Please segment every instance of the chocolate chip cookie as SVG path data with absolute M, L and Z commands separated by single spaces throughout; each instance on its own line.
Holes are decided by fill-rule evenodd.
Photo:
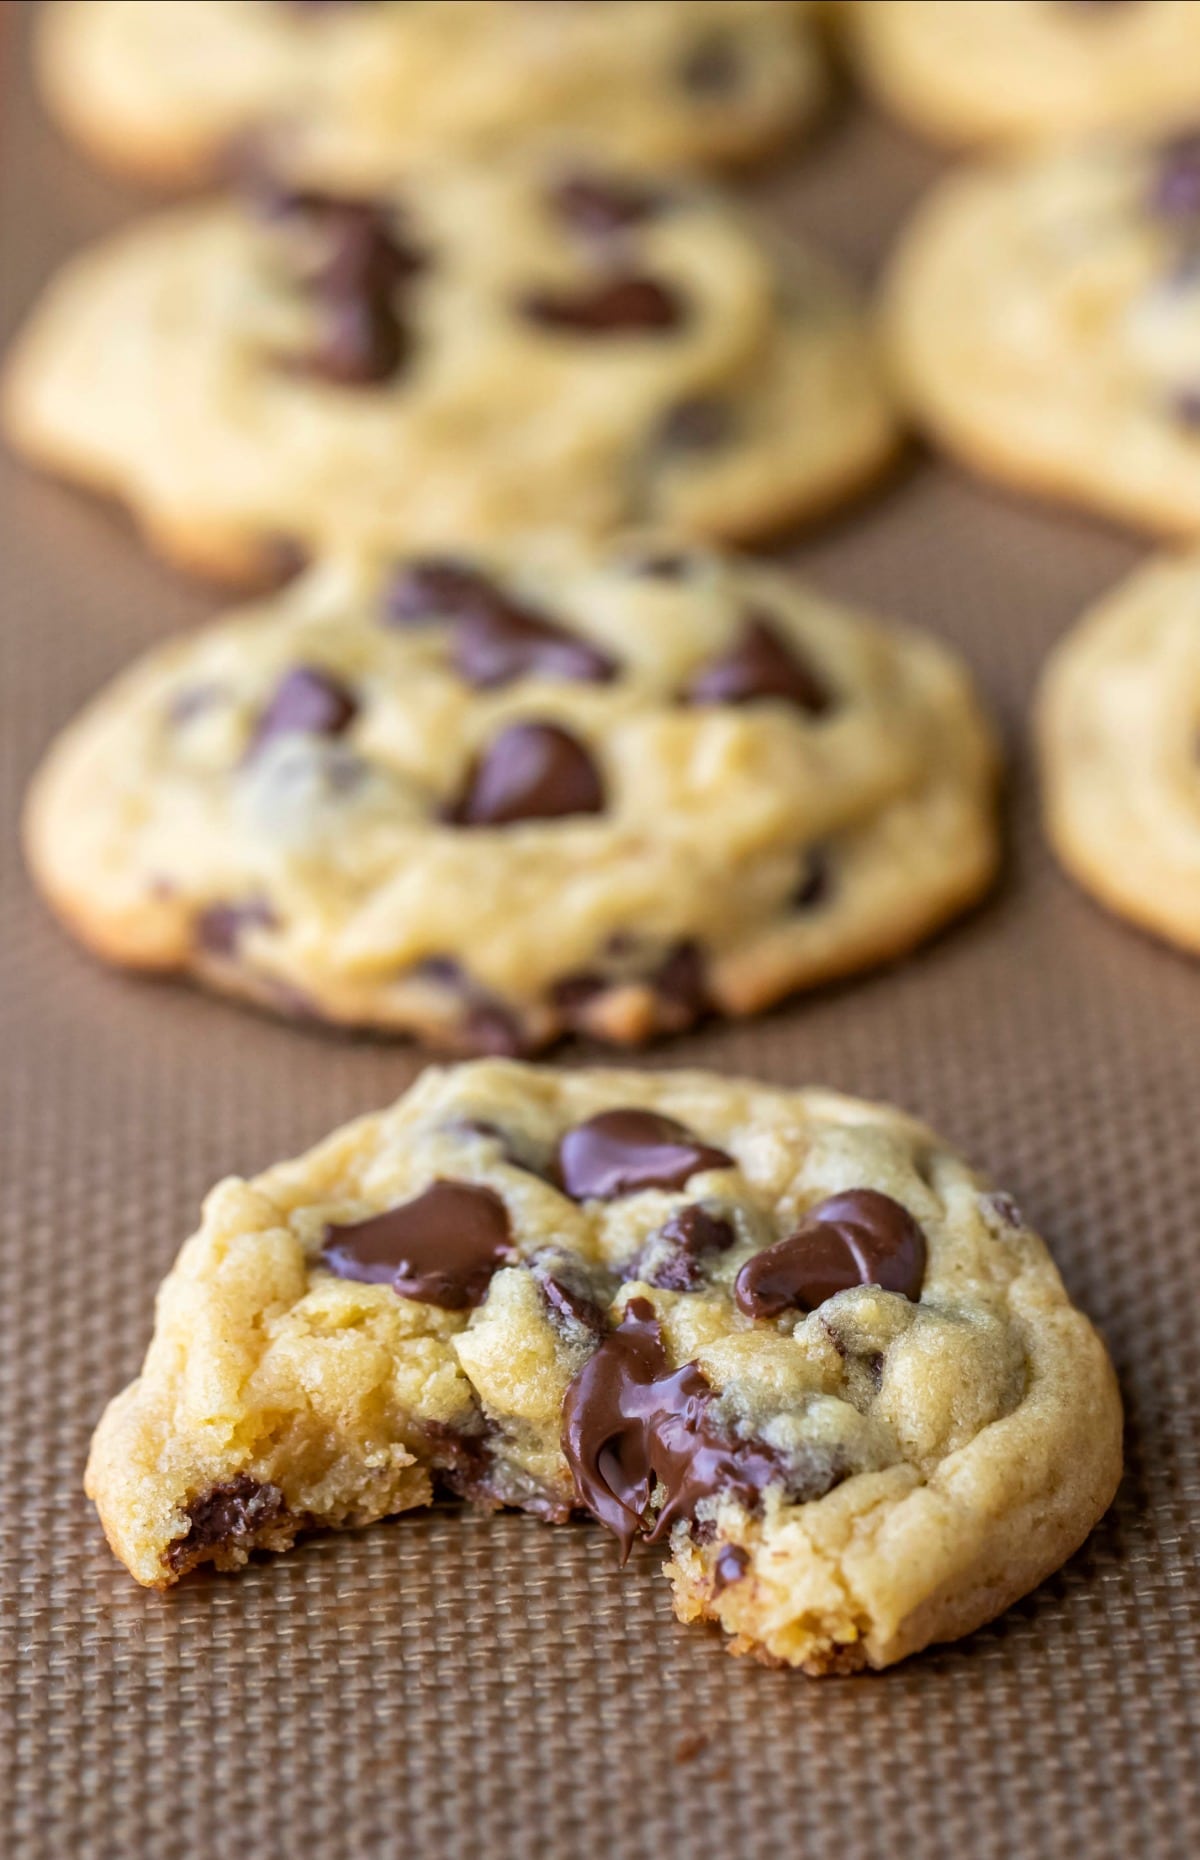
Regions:
M 159 1296 L 156 1331 L 140 1378 L 111 1404 L 94 1438 L 86 1481 L 114 1550 L 140 1582 L 163 1588 L 201 1563 L 234 1570 L 256 1549 L 284 1550 L 305 1529 L 365 1523 L 426 1502 L 443 1487 L 485 1506 L 517 1506 L 555 1523 L 583 1510 L 609 1528 L 626 1554 L 637 1537 L 664 1545 L 679 1618 L 720 1622 L 736 1650 L 818 1674 L 887 1665 L 932 1642 L 968 1633 L 1043 1579 L 1078 1546 L 1111 1500 L 1121 1468 L 1121 1403 L 1104 1348 L 1009 1197 L 995 1194 L 927 1129 L 897 1112 L 816 1090 L 787 1092 L 699 1073 L 552 1072 L 494 1060 L 426 1075 L 395 1107 L 347 1126 L 300 1159 L 216 1188 Z
M 77 258 L 51 288 L 9 361 L 3 405 L 12 441 L 36 462 L 124 499 L 157 545 L 189 566 L 230 578 L 253 576 L 278 559 L 280 542 L 308 549 L 354 537 L 450 548 L 560 523 L 595 533 L 629 520 L 662 521 L 717 538 L 755 535 L 836 502 L 877 471 L 894 445 L 895 425 L 866 324 L 851 292 L 823 260 L 789 242 L 774 244 L 732 205 L 687 183 L 542 159 L 434 175 L 382 200 L 286 192 L 264 183 L 246 200 L 185 205 L 120 233 Z
M 684 1029 L 706 1012 L 745 1015 L 799 988 L 894 956 L 962 909 L 988 885 L 996 860 L 993 741 L 962 669 L 931 639 L 848 612 L 768 566 L 650 537 L 631 536 L 595 552 L 559 538 L 511 557 L 350 555 L 330 560 L 255 609 L 153 651 L 106 690 L 56 744 L 34 786 L 27 814 L 28 855 L 45 894 L 80 937 L 113 961 L 187 973 L 290 1014 L 411 1033 L 451 1050 L 519 1054 L 572 1029 L 622 1043 Z
M 956 174 L 937 189 L 902 242 L 889 287 L 888 324 L 896 377 L 914 412 L 948 448 L 986 473 L 1165 534 L 1200 533 L 1200 135 L 1188 134 L 1149 146 L 1108 145 Z
M 1109 907 L 1191 951 L 1200 952 L 1200 587 L 1200 558 L 1164 559 L 1143 568 L 1105 598 L 1057 647 L 1046 669 L 1038 707 L 1045 817 L 1051 839 L 1066 868 Z
M 539 0 L 251 0 L 60 0 L 40 9 L 37 48 L 42 89 L 58 121 L 101 160 L 152 180 L 189 181 L 211 175 L 230 146 L 252 135 L 270 146 L 275 159 L 335 185 L 385 185 L 415 161 L 463 155 L 489 157 L 520 141 L 567 130 L 591 146 L 657 165 L 720 162 L 757 155 L 812 118 L 825 96 L 825 78 L 808 0 Z
M 1190 0 L 980 0 L 853 0 L 839 9 L 861 77 L 882 101 L 920 132 L 954 144 L 1044 142 L 1114 128 L 1151 132 L 1200 118 L 1200 9 Z

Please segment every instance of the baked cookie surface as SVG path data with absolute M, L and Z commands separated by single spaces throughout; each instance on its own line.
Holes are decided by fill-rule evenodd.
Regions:
M 384 203 L 264 190 L 259 199 L 182 206 L 136 225 L 77 257 L 52 286 L 9 360 L 3 403 L 12 441 L 35 461 L 126 501 L 156 544 L 188 565 L 234 579 L 259 572 L 281 540 L 310 550 L 332 538 L 382 537 L 394 546 L 469 543 L 558 524 L 594 533 L 627 521 L 666 522 L 720 538 L 759 534 L 832 504 L 877 472 L 895 446 L 895 423 L 864 317 L 848 287 L 823 259 L 791 242 L 773 242 L 723 198 L 690 184 L 538 160 L 471 171 L 443 171 Z
M 923 1127 L 897 1112 L 820 1091 L 782 1091 L 703 1074 L 568 1073 L 489 1061 L 427 1074 L 395 1107 L 346 1126 L 298 1160 L 217 1187 L 159 1295 L 155 1334 L 140 1378 L 109 1406 L 93 1442 L 86 1481 L 114 1550 L 140 1582 L 164 1587 L 201 1562 L 236 1569 L 254 1548 L 285 1549 L 304 1528 L 361 1524 L 429 1501 L 436 1486 L 559 1521 L 582 1507 L 629 1545 L 640 1533 L 666 1545 L 678 1616 L 719 1621 L 738 1650 L 817 1673 L 883 1665 L 987 1621 L 1051 1572 L 1079 1545 L 1113 1497 L 1121 1462 L 1121 1405 L 1104 1348 L 1018 1212 Z
M 1191 0 L 907 0 L 850 0 L 841 10 L 859 73 L 878 98 L 919 132 L 957 145 L 1030 143 L 1066 139 L 1113 127 L 1150 133 L 1200 118 L 1200 11 Z
M 1045 818 L 1049 835 L 1064 864 L 1083 885 L 1114 910 L 1187 949 L 1200 953 L 1200 558 L 1180 556 L 1143 567 L 1102 601 L 1058 646 L 1047 667 L 1038 704 Z
M 1060 497 L 1165 535 L 1200 532 L 1200 273 L 1196 261 L 1200 214 L 1200 136 L 1192 134 L 1151 146 L 1098 147 L 952 175 L 918 211 L 893 263 L 885 311 L 890 352 L 900 392 L 932 434 L 971 465 L 1026 490 Z
M 268 144 L 276 161 L 334 186 L 376 186 L 430 158 L 491 156 L 521 140 L 567 131 L 594 147 L 651 164 L 686 165 L 754 157 L 806 122 L 819 110 L 827 87 L 808 5 L 774 0 L 538 0 L 343 0 L 343 4 L 288 4 L 286 0 L 62 0 L 41 10 L 37 50 L 42 91 L 59 122 L 101 160 L 154 180 L 189 181 L 212 174 L 230 145 L 251 135 Z
M 99 696 L 55 745 L 32 789 L 25 822 L 29 858 L 45 894 L 82 939 L 119 963 L 190 973 L 288 1013 L 412 1033 L 457 1051 L 529 1051 L 571 1028 L 623 1043 L 686 1027 L 704 1012 L 747 1014 L 791 991 L 899 953 L 978 897 L 996 866 L 995 747 L 965 673 L 932 639 L 843 610 L 769 566 L 632 536 L 595 553 L 560 539 L 514 561 L 354 556 L 329 561 L 255 609 L 154 650 Z

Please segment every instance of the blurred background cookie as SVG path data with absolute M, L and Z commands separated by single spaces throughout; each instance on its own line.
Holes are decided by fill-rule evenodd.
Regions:
M 154 180 L 185 181 L 212 175 L 233 145 L 251 136 L 269 145 L 278 164 L 298 161 L 306 174 L 332 186 L 374 187 L 432 156 L 491 156 L 522 140 L 561 133 L 634 160 L 675 165 L 722 162 L 759 154 L 807 123 L 825 95 L 823 64 L 805 0 L 483 0 L 182 0 L 61 0 L 42 11 L 37 55 L 43 93 L 57 120 L 99 160 Z
M 978 898 L 997 860 L 994 741 L 963 670 L 931 638 L 849 612 L 766 566 L 633 538 L 596 557 L 565 544 L 510 560 L 351 558 L 322 565 L 262 607 L 158 648 L 116 680 L 62 736 L 34 784 L 26 819 L 29 858 L 42 889 L 77 935 L 110 960 L 148 969 L 183 972 L 298 1017 L 411 1033 L 450 1050 L 524 1052 L 573 1029 L 624 1044 L 683 1029 L 708 1012 L 744 1016 L 795 990 L 897 955 Z
M 896 425 L 864 311 L 838 271 L 806 246 L 772 235 L 721 197 L 680 180 L 533 157 L 485 168 L 444 169 L 375 201 L 261 189 L 255 198 L 180 206 L 127 229 L 76 257 L 47 293 L 9 359 L 3 406 L 11 440 L 33 460 L 125 500 L 156 544 L 190 566 L 233 579 L 259 573 L 281 539 L 305 549 L 345 537 L 384 537 L 396 546 L 464 543 L 560 523 L 596 533 L 626 522 L 666 522 L 703 535 L 742 540 L 833 505 L 878 472 L 895 447 Z
M 1045 821 L 1052 841 L 1066 868 L 1110 908 L 1185 948 L 1200 953 L 1200 557 L 1165 559 L 1144 567 L 1104 599 L 1058 646 L 1044 674 L 1039 711 Z
M 840 9 L 858 73 L 879 99 L 918 132 L 957 145 L 1048 141 L 1115 127 L 1153 132 L 1200 118 L 1200 9 L 1193 0 L 848 0 Z
M 885 309 L 890 355 L 899 392 L 933 437 L 970 464 L 1026 490 L 1061 497 L 1147 529 L 1175 535 L 1200 534 L 1200 138 L 1190 135 L 1151 144 L 1108 144 L 953 173 L 919 207 L 894 259 Z

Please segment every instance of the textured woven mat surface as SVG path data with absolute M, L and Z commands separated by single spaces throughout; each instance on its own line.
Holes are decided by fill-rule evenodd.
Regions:
M 710 1032 L 664 1050 L 665 1064 L 704 1064 L 891 1098 L 928 1117 L 1016 1194 L 1053 1246 L 1075 1295 L 1107 1331 L 1129 1407 L 1128 1473 L 1115 1509 L 1067 1569 L 986 1631 L 883 1676 L 811 1683 L 727 1659 L 716 1639 L 675 1625 L 651 1556 L 622 1573 L 599 1531 L 439 1512 L 308 1545 L 237 1579 L 195 1579 L 167 1598 L 141 1592 L 112 1559 L 78 1487 L 89 1433 L 101 1405 L 136 1369 L 148 1335 L 153 1291 L 216 1176 L 264 1166 L 402 1091 L 418 1067 L 412 1051 L 296 1032 L 171 986 L 105 974 L 67 944 L 30 895 L 15 846 L 17 799 L 37 754 L 95 686 L 167 629 L 200 619 L 212 602 L 148 560 L 113 513 L 0 463 L 0 948 L 3 952 L 0 1149 L 0 1845 L 11 1860 L 375 1855 L 727 1855 L 731 1860 L 1042 1857 L 1193 1856 L 1200 1850 L 1198 1323 L 1200 1319 L 1200 969 L 1103 916 L 1056 873 L 1037 835 L 1023 719 L 1042 652 L 1080 607 L 1137 558 L 1131 542 L 1073 519 L 1018 506 L 917 457 L 874 501 L 793 553 L 825 587 L 935 627 L 966 651 L 1003 720 L 1012 750 L 1010 871 L 995 900 L 912 962 L 737 1030 Z M 6 332 L 63 253 L 137 206 L 60 145 L 39 118 L 16 47 L 10 46 L 0 118 L 0 322 Z M 865 115 L 846 108 L 816 148 L 758 190 L 869 272 L 934 163 Z

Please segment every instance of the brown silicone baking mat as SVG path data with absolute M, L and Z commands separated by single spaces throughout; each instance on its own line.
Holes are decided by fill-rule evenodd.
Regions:
M 1200 1519 L 1200 968 L 1104 916 L 1056 872 L 1037 832 L 1025 719 L 1040 658 L 1074 614 L 1138 558 L 1134 543 L 1075 518 L 1019 505 L 917 455 L 875 498 L 792 553 L 825 588 L 936 628 L 967 654 L 1004 724 L 1011 751 L 1011 861 L 998 896 L 912 961 L 737 1029 L 704 1031 L 653 1057 L 891 1098 L 927 1117 L 1017 1195 L 1111 1343 L 1129 1411 L 1128 1472 L 1115 1508 L 1065 1570 L 988 1629 L 882 1676 L 811 1682 L 727 1658 L 717 1637 L 675 1625 L 651 1554 L 618 1572 L 612 1541 L 598 1530 L 438 1511 L 306 1545 L 235 1578 L 195 1577 L 168 1597 L 140 1591 L 111 1557 L 79 1488 L 86 1443 L 100 1406 L 136 1369 L 148 1335 L 153 1291 L 215 1177 L 263 1167 L 404 1090 L 420 1065 L 412 1049 L 299 1032 L 180 988 L 106 974 L 70 945 L 31 896 L 15 841 L 21 787 L 53 731 L 133 653 L 211 610 L 212 598 L 151 561 L 112 512 L 0 461 L 3 1030 L 0 1069 L 0 1849 L 13 1860 L 429 1856 L 729 1855 L 730 1860 L 1166 1856 L 1200 1853 L 1197 1523 Z M 10 5 L 0 142 L 0 320 L 6 333 L 63 254 L 139 206 L 60 143 L 38 114 Z M 813 230 L 868 274 L 935 161 L 848 103 L 809 152 L 755 185 L 785 220 Z

